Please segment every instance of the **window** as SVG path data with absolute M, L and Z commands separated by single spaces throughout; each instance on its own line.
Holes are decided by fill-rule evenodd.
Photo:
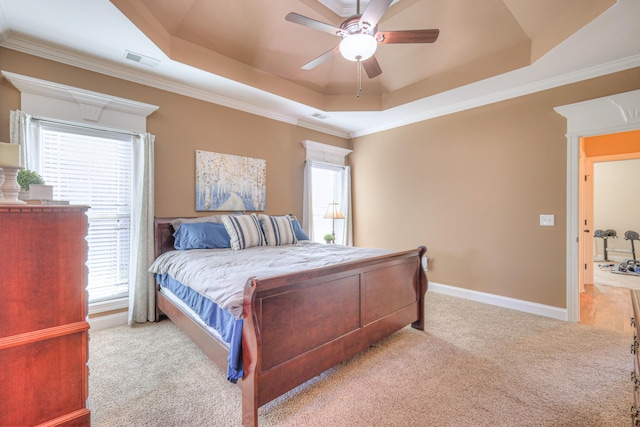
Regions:
M 88 216 L 88 291 L 90 303 L 128 296 L 131 203 L 132 135 L 78 126 L 40 121 L 41 172 L 47 184 L 54 185 L 54 200 L 68 200 L 71 204 L 89 205 Z
M 352 150 L 307 140 L 301 141 L 306 150 L 306 158 L 304 170 L 303 217 L 302 224 L 312 240 L 319 242 L 324 242 L 324 236 L 331 233 L 335 225 L 335 243 L 352 246 L 351 189 L 350 167 L 345 165 L 346 157 Z M 330 203 L 336 203 L 344 218 L 332 220 L 324 218 Z
M 346 212 L 342 205 L 343 185 L 343 173 L 344 167 L 314 162 L 312 164 L 312 201 L 313 223 L 313 240 L 324 243 L 324 235 L 333 233 L 333 228 L 335 223 L 335 242 L 343 242 L 345 234 L 345 223 L 344 219 L 337 219 L 333 220 L 324 218 L 329 203 L 333 202 L 337 202 L 341 212 Z

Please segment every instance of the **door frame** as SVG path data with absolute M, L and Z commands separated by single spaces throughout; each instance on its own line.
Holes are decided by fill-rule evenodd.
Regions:
M 595 136 L 635 130 L 640 130 L 640 90 L 623 93 L 572 104 L 555 107 L 555 111 L 567 119 L 567 168 L 566 191 L 567 198 L 566 215 L 566 321 L 579 322 L 580 313 L 579 286 L 579 248 L 582 231 L 580 220 L 580 199 L 579 195 L 580 185 L 580 141 L 581 137 Z
M 594 216 L 594 163 L 592 158 L 586 156 L 584 150 L 584 141 L 581 137 L 580 150 L 580 188 L 579 195 L 580 213 L 579 224 L 583 230 L 582 237 L 582 241 L 579 245 L 579 266 L 584 264 L 584 268 L 579 267 L 579 288 L 579 292 L 584 292 L 584 283 L 593 283 L 594 272 L 593 269 L 593 237 L 595 229 L 593 220 Z
M 640 159 L 640 153 L 609 154 L 587 157 L 581 148 L 581 168 L 580 177 L 587 175 L 590 179 L 581 179 L 580 202 L 580 221 L 581 227 L 588 229 L 588 233 L 583 232 L 582 236 L 584 240 L 579 246 L 579 265 L 585 264 L 586 269 L 579 268 L 579 288 L 580 292 L 584 292 L 584 283 L 593 283 L 594 245 L 594 206 L 595 202 L 594 189 L 595 176 L 594 171 L 596 163 L 614 162 Z M 588 220 L 586 224 L 584 220 Z

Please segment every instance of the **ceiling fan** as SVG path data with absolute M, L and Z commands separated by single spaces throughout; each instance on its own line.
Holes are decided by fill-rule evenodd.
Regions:
M 419 43 L 433 43 L 438 39 L 439 29 L 408 30 L 398 31 L 378 31 L 378 23 L 389 7 L 393 0 L 371 0 L 364 12 L 360 15 L 360 0 L 357 0 L 357 11 L 356 15 L 349 17 L 338 27 L 315 20 L 293 12 L 289 13 L 285 18 L 287 21 L 306 26 L 310 28 L 328 33 L 343 38 L 339 45 L 300 67 L 306 71 L 314 68 L 338 53 L 348 60 L 355 61 L 362 64 L 369 78 L 373 78 L 381 74 L 382 70 L 374 55 L 378 44 Z

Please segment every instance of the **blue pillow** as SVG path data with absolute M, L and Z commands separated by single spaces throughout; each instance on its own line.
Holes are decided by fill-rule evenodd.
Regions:
M 308 236 L 304 230 L 303 230 L 299 221 L 300 220 L 294 219 L 292 217 L 292 223 L 294 232 L 296 236 L 297 240 L 310 240 Z
M 200 249 L 230 248 L 230 237 L 223 223 L 203 222 L 201 223 L 184 223 L 180 225 L 178 229 L 174 234 L 174 247 L 179 250 Z

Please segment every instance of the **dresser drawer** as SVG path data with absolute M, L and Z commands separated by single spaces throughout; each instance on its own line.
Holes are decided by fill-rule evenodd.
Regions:
M 633 359 L 633 370 L 630 375 L 633 389 L 633 405 L 630 410 L 631 424 L 633 426 L 640 426 L 640 337 L 640 291 L 631 290 L 630 293 L 633 309 L 633 316 L 631 319 L 631 324 L 634 328 L 634 332 L 632 340 L 631 339 L 630 349 Z

